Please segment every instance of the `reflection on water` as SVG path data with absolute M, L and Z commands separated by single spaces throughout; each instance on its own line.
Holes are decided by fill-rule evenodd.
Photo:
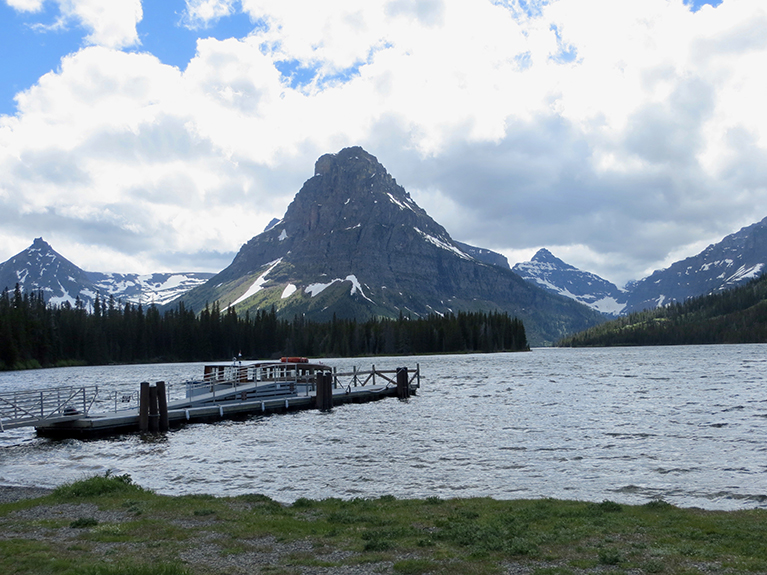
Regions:
M 32 430 L 13 430 L 0 435 L 0 484 L 52 486 L 106 470 L 129 474 L 140 484 L 162 493 L 264 494 L 286 503 L 300 498 L 399 496 L 527 498 L 545 497 L 638 503 L 659 497 L 677 505 L 719 509 L 767 507 L 767 354 L 766 345 L 591 349 L 536 349 L 531 353 L 374 359 L 379 368 L 420 363 L 423 375 L 421 394 L 404 402 L 392 399 L 367 404 L 338 406 L 329 413 L 309 411 L 209 424 L 195 424 L 159 437 L 132 435 L 92 441 L 38 439 Z M 0 374 L 0 391 L 61 385 L 97 384 L 103 394 L 134 391 L 142 380 L 171 382 L 173 393 L 182 393 L 180 383 L 201 374 L 201 363 L 62 369 Z M 328 360 L 343 370 L 369 367 L 365 360 Z M 102 401 L 101 409 L 110 409 L 110 401 Z

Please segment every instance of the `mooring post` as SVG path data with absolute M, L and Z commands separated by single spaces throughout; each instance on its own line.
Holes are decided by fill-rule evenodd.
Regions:
M 333 405 L 333 396 L 332 387 L 334 376 L 331 372 L 325 373 L 321 372 L 317 374 L 317 384 L 316 405 L 317 409 L 324 410 L 332 409 Z
M 159 413 L 159 431 L 163 432 L 168 431 L 169 427 L 168 409 L 167 404 L 166 385 L 164 381 L 156 382 Z
M 420 365 L 418 362 L 416 365 L 416 379 L 417 383 L 416 387 L 420 390 Z
M 410 390 L 408 378 L 408 367 L 401 367 L 396 369 L 397 389 L 398 399 L 404 399 L 409 398 L 410 394 Z
M 149 425 L 149 382 L 140 382 L 139 414 L 139 432 L 147 432 Z
M 160 420 L 158 405 L 158 389 L 156 385 L 149 385 L 149 431 L 155 433 L 159 431 L 159 418 Z

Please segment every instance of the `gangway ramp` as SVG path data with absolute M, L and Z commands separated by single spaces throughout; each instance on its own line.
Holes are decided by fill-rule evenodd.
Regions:
M 0 394 L 0 431 L 27 426 L 36 426 L 46 424 L 51 424 L 83 418 L 87 416 L 98 394 L 98 385 L 87 386 L 63 386 L 37 390 L 31 390 L 8 392 Z

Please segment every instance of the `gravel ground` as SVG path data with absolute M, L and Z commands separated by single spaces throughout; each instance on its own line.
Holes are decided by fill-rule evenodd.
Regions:
M 41 497 L 49 494 L 54 490 L 45 488 L 31 487 L 5 486 L 0 486 L 0 503 L 8 503 L 15 502 L 20 500 Z

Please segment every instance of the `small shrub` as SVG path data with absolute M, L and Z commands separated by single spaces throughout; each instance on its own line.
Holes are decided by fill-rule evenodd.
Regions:
M 615 502 L 607 500 L 605 500 L 600 503 L 592 503 L 587 506 L 586 511 L 588 515 L 596 516 L 600 515 L 604 513 L 612 513 L 621 512 L 623 509 L 621 505 Z
M 605 565 L 618 565 L 622 560 L 620 553 L 615 549 L 600 549 L 598 553 L 598 559 L 600 564 Z
M 365 543 L 364 548 L 365 551 L 372 551 L 377 552 L 384 551 L 388 550 L 392 548 L 392 543 L 385 539 L 371 539 Z
M 237 498 L 249 503 L 273 503 L 274 501 L 269 497 L 265 495 L 261 494 L 244 494 Z
M 104 495 L 125 492 L 138 492 L 145 491 L 141 487 L 133 484 L 130 475 L 126 474 L 122 475 L 111 475 L 111 471 L 107 471 L 104 476 L 96 476 L 60 486 L 54 490 L 54 495 L 60 498 L 66 499 L 96 497 Z
M 194 516 L 202 517 L 212 515 L 216 513 L 214 510 L 210 509 L 198 509 L 193 512 Z
M 309 508 L 314 506 L 314 502 L 308 498 L 300 497 L 292 505 L 292 507 L 297 508 Z
M 608 500 L 603 500 L 599 505 L 598 503 L 600 509 L 604 512 L 610 513 L 623 511 L 623 507 L 619 504 L 615 502 Z
M 644 505 L 645 508 L 653 510 L 662 511 L 668 510 L 673 508 L 674 506 L 661 499 L 655 499 L 650 501 Z
M 70 523 L 70 527 L 78 529 L 92 527 L 98 525 L 98 521 L 94 518 L 88 517 L 90 518 L 79 518 L 75 520 Z

